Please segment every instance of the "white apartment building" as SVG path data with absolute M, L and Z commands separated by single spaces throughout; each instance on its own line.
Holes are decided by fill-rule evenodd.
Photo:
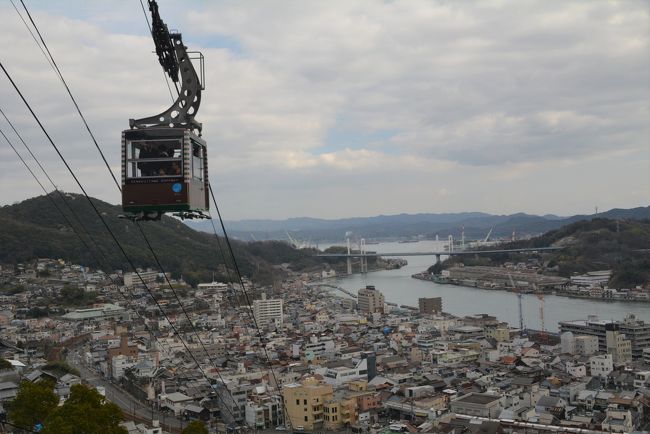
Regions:
M 157 271 L 152 271 L 139 271 L 138 273 L 132 272 L 126 272 L 123 277 L 124 285 L 128 287 L 132 287 L 138 285 L 142 285 L 142 280 L 146 284 L 155 283 L 160 273 Z
M 283 324 L 283 299 L 267 299 L 266 294 L 262 293 L 262 299 L 253 301 L 253 311 L 255 319 L 259 327 L 264 327 L 273 322 L 277 327 Z
M 611 354 L 604 355 L 593 356 L 589 359 L 590 365 L 591 376 L 597 376 L 601 378 L 606 378 L 613 370 L 613 360 Z

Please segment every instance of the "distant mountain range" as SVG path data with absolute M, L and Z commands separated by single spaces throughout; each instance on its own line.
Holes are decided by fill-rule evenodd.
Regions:
M 562 217 L 550 214 L 541 216 L 519 213 L 508 215 L 495 215 L 479 212 L 445 213 L 437 214 L 404 214 L 327 220 L 307 217 L 278 220 L 254 220 L 226 221 L 226 228 L 229 234 L 242 240 L 287 240 L 289 235 L 298 241 L 307 243 L 330 242 L 343 242 L 347 231 L 353 232 L 355 237 L 364 237 L 367 241 L 378 240 L 394 240 L 411 239 L 417 237 L 434 238 L 437 234 L 441 239 L 449 236 L 460 237 L 463 227 L 466 239 L 483 239 L 492 228 L 491 238 L 510 238 L 514 230 L 518 238 L 538 235 L 574 222 L 593 219 L 595 217 L 615 219 L 650 219 L 650 206 L 627 209 L 614 209 L 594 215 L 576 215 L 568 217 Z M 212 232 L 211 223 L 204 221 L 188 221 L 188 225 L 196 230 Z

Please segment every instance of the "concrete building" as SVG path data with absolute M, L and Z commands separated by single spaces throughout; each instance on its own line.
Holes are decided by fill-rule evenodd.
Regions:
M 624 335 L 620 333 L 618 324 L 608 324 L 606 327 L 606 339 L 607 353 L 612 355 L 613 363 L 620 364 L 631 362 L 632 357 L 631 350 L 631 340 L 626 339 Z
M 604 287 L 609 281 L 613 270 L 603 270 L 601 271 L 597 271 L 589 272 L 585 274 L 570 277 L 570 281 L 572 285 L 591 287 L 599 286 Z
M 160 273 L 156 271 L 139 271 L 137 274 L 133 272 L 128 272 L 124 274 L 123 278 L 125 286 L 132 287 L 138 285 L 142 285 L 142 280 L 148 285 L 151 283 L 155 283 Z
M 565 332 L 560 335 L 561 347 L 561 354 L 576 354 L 576 341 L 574 336 L 572 332 Z
M 338 366 L 331 368 L 326 368 L 322 374 L 325 382 L 334 386 L 337 387 L 355 380 L 364 379 L 368 378 L 368 358 L 361 358 L 358 362 L 353 364 L 353 366 Z M 316 371 L 320 374 L 319 370 Z
M 81 321 L 110 320 L 109 319 L 117 321 L 130 321 L 130 313 L 125 309 L 117 305 L 106 303 L 104 304 L 96 305 L 95 307 L 83 309 L 79 309 L 65 314 L 61 317 L 64 320 L 76 322 Z
M 256 429 L 267 429 L 275 427 L 283 423 L 283 409 L 281 399 L 279 396 L 272 396 L 266 395 L 264 396 L 258 396 L 253 400 L 247 401 L 245 411 L 245 417 L 247 425 Z
M 606 328 L 607 324 L 618 324 L 620 333 L 624 334 L 626 339 L 631 340 L 631 351 L 633 359 L 641 359 L 642 355 L 643 349 L 650 347 L 650 324 L 642 320 L 637 320 L 634 314 L 630 314 L 622 321 L 599 320 L 596 316 L 591 316 L 586 320 L 564 321 L 559 323 L 560 333 L 570 331 L 577 335 L 583 335 L 594 336 L 598 338 L 599 347 L 599 351 L 603 352 L 607 352 L 606 333 Z
M 599 342 L 597 336 L 577 336 L 574 338 L 575 342 L 575 350 L 576 354 L 585 355 L 592 355 L 599 351 Z
M 358 304 L 360 312 L 369 313 L 383 313 L 385 301 L 384 296 L 381 292 L 377 291 L 374 286 L 369 285 L 365 288 L 359 289 L 358 294 Z
M 246 414 L 246 406 L 248 393 L 253 387 L 248 383 L 238 383 L 235 381 L 224 380 L 217 383 L 217 388 L 220 389 L 221 397 L 218 402 L 222 417 L 226 423 L 241 423 L 245 420 Z M 228 390 L 223 390 L 224 387 Z
M 611 353 L 610 354 L 602 355 L 593 356 L 589 359 L 591 375 L 596 376 L 602 378 L 606 378 L 613 370 L 613 362 Z
M 331 385 L 319 382 L 316 378 L 311 377 L 306 379 L 301 383 L 286 384 L 283 389 L 286 410 L 292 426 L 294 430 L 303 430 L 310 431 L 323 428 L 324 424 L 324 412 L 323 408 L 324 404 L 333 398 L 333 389 Z
M 502 406 L 500 402 L 501 398 L 500 396 L 496 395 L 477 393 L 469 393 L 458 398 L 450 403 L 450 408 L 452 412 L 466 415 L 484 417 L 494 418 L 498 417 L 502 409 Z
M 442 312 L 442 297 L 432 297 L 430 298 L 418 298 L 419 309 L 420 314 L 431 314 L 438 313 Z
M 277 327 L 283 324 L 283 299 L 267 299 L 265 293 L 262 293 L 262 299 L 253 301 L 253 311 L 255 319 L 259 327 L 266 327 L 269 323 L 273 323 Z

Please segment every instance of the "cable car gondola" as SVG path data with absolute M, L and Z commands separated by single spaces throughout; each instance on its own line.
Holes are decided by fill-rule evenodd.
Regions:
M 182 218 L 208 218 L 205 212 L 209 210 L 209 187 L 206 143 L 201 137 L 202 125 L 194 120 L 200 104 L 203 87 L 203 56 L 199 52 L 195 58 L 200 62 L 201 77 L 197 75 L 180 33 L 170 33 L 159 15 L 156 0 L 148 0 L 149 8 L 152 14 L 152 33 L 160 63 L 174 83 L 180 82 L 181 86 L 178 97 L 172 106 L 159 115 L 129 121 L 130 129 L 122 132 L 122 207 L 128 218 L 135 220 L 159 220 L 164 213 L 172 213 Z

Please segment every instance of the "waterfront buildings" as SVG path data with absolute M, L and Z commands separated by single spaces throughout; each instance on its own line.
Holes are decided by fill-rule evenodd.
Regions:
M 418 298 L 419 309 L 420 314 L 433 314 L 442 312 L 442 297 L 432 297 L 430 298 Z
M 368 285 L 365 288 L 359 289 L 357 299 L 358 297 L 358 306 L 360 311 L 364 313 L 384 313 L 384 306 L 385 302 L 384 295 L 373 286 Z
M 265 327 L 271 323 L 278 327 L 282 325 L 284 320 L 283 313 L 283 299 L 267 299 L 265 293 L 262 293 L 260 300 L 254 300 L 253 305 L 253 311 L 256 322 L 259 327 Z
M 353 299 L 307 284 L 321 273 L 290 273 L 286 282 L 250 293 L 257 301 L 257 318 L 263 323 L 263 307 L 273 303 L 277 308 L 261 331 L 252 326 L 247 305 L 240 306 L 228 297 L 216 296 L 228 290 L 226 284 L 207 284 L 195 289 L 185 286 L 179 295 L 188 317 L 183 314 L 176 298 L 161 290 L 159 301 L 170 317 L 164 319 L 143 290 L 136 287 L 133 301 L 140 314 L 126 321 L 118 316 L 89 315 L 84 321 L 73 321 L 63 308 L 47 317 L 31 317 L 28 309 L 56 300 L 60 281 L 25 283 L 25 293 L 0 295 L 0 315 L 3 319 L 1 356 L 12 366 L 0 370 L 0 403 L 12 401 L 22 379 L 48 378 L 57 383 L 55 391 L 64 400 L 70 383 L 83 379 L 57 375 L 46 368 L 51 349 L 68 348 L 68 362 L 112 390 L 107 396 L 120 406 L 130 400 L 113 398 L 117 389 L 138 405 L 123 412 L 135 411 L 143 421 L 159 408 L 167 408 L 173 413 L 157 414 L 173 420 L 200 418 L 210 424 L 210 432 L 226 433 L 232 428 L 270 430 L 277 426 L 299 430 L 380 431 L 392 427 L 413 432 L 531 432 L 550 433 L 566 430 L 641 430 L 649 428 L 650 345 L 640 352 L 644 357 L 629 360 L 634 346 L 628 330 L 635 329 L 636 345 L 643 345 L 643 323 L 632 316 L 620 321 L 595 322 L 593 335 L 581 328 L 563 334 L 559 345 L 504 323 L 503 318 L 482 314 L 460 317 L 447 313 L 425 314 L 397 306 L 379 311 L 384 301 L 379 290 L 364 287 L 365 309 L 361 314 Z M 114 284 L 96 282 L 97 298 L 126 310 Z M 68 279 L 85 278 L 75 268 L 65 264 Z M 261 293 L 273 290 L 273 300 L 268 299 Z M 43 349 L 34 349 L 34 342 L 43 342 Z M 273 327 L 281 314 L 282 327 Z M 17 346 L 22 341 L 29 352 Z
M 618 330 L 631 342 L 631 353 L 633 359 L 641 359 L 642 355 L 643 349 L 650 347 L 650 322 L 636 319 L 635 315 L 629 314 L 623 321 L 605 320 L 600 320 L 595 316 L 589 316 L 587 320 L 583 320 L 563 321 L 559 323 L 560 331 L 565 332 L 569 331 L 577 335 L 585 335 L 597 337 L 600 351 L 607 352 L 607 347 L 606 334 L 608 325 L 611 324 L 618 326 Z

